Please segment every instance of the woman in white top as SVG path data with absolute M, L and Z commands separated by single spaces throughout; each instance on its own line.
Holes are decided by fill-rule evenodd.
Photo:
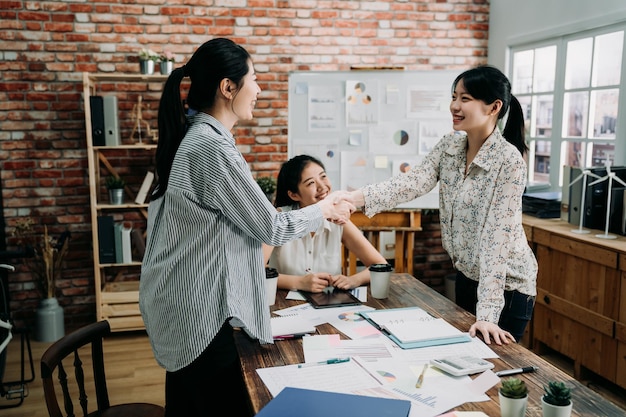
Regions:
M 524 121 L 521 106 L 511 92 L 510 82 L 502 72 L 491 66 L 482 66 L 462 72 L 453 83 L 450 108 L 454 133 L 444 136 L 422 162 L 407 172 L 376 184 L 369 185 L 353 192 L 354 204 L 365 207 L 365 214 L 370 216 L 427 193 L 438 183 L 440 188 L 440 217 L 443 246 L 450 256 L 457 271 L 456 292 L 456 303 L 476 315 L 476 321 L 469 329 L 471 335 L 480 334 L 488 344 L 492 337 L 496 344 L 506 344 L 520 339 L 532 314 L 536 292 L 537 263 L 522 226 L 522 197 L 526 184 L 527 168 L 523 157 L 528 148 L 524 140 Z M 497 124 L 508 112 L 507 121 L 502 134 Z
M 355 225 L 349 221 L 342 225 L 325 221 L 323 225 L 316 231 L 277 247 L 266 247 L 265 260 L 269 258 L 269 266 L 276 268 L 279 273 L 278 288 L 294 290 L 303 290 L 311 292 L 320 292 L 325 288 L 330 286 L 342 289 L 350 289 L 369 284 L 370 274 L 367 268 L 351 276 L 342 275 L 342 244 L 357 256 L 365 266 L 380 263 L 388 263 L 385 259 L 372 245 Z M 284 163 L 278 175 L 275 205 L 282 212 L 303 208 L 323 200 L 331 191 L 332 186 L 322 162 L 311 156 L 299 155 Z

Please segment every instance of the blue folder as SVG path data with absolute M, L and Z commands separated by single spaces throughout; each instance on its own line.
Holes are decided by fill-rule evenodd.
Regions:
M 289 387 L 286 387 L 275 397 L 258 413 L 256 417 L 384 417 L 408 417 L 411 404 L 408 400 L 391 399 L 358 395 L 337 393 Z

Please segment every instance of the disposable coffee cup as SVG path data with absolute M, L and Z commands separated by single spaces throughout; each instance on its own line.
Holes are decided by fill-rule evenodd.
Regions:
M 266 275 L 265 284 L 266 297 L 269 307 L 275 304 L 277 288 L 278 274 L 277 270 L 274 268 L 265 267 L 265 271 Z
M 393 269 L 390 264 L 373 264 L 369 266 L 370 274 L 370 289 L 372 297 L 379 299 L 383 299 L 388 297 L 391 276 Z

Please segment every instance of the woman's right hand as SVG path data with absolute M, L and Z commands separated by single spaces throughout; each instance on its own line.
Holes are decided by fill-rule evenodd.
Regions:
M 352 202 L 350 193 L 343 191 L 337 191 L 330 194 L 324 199 L 316 203 L 322 211 L 325 218 L 337 224 L 344 224 L 350 219 L 350 215 L 355 211 L 355 207 Z
M 300 285 L 298 285 L 298 289 L 301 289 L 305 291 L 316 293 L 322 292 L 326 288 L 331 285 L 332 279 L 330 273 L 314 272 L 303 275 L 300 280 Z

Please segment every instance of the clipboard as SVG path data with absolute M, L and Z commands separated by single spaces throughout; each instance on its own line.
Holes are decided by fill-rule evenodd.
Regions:
M 331 292 L 327 292 L 313 293 L 305 291 L 299 291 L 309 303 L 316 309 L 356 305 L 362 305 L 361 301 L 349 291 L 343 290 L 335 289 Z

